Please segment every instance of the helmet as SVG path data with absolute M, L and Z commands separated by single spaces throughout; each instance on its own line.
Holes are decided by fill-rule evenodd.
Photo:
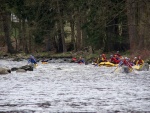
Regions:
M 30 58 L 34 58 L 34 56 L 32 55 L 30 55 Z
M 139 60 L 141 57 L 142 56 L 138 56 Z
M 105 56 L 105 54 L 102 54 L 102 56 Z
M 127 59 L 129 58 L 125 57 L 126 60 L 129 60 Z
M 118 59 L 123 60 L 126 58 L 122 57 Z

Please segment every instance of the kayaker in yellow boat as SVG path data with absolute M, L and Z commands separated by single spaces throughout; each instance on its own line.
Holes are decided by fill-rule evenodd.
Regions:
M 103 55 L 99 55 L 99 56 L 96 60 L 95 59 L 93 64 L 96 66 L 100 63 L 103 62 L 107 62 L 107 59 L 105 54 L 101 54 Z
M 45 58 L 41 61 L 43 65 L 44 64 L 47 64 L 48 63 L 48 59 L 45 59 Z
M 30 55 L 30 58 L 28 60 L 28 65 L 30 63 L 35 65 L 33 66 L 37 66 L 37 62 L 34 56 L 32 55 Z
M 141 57 L 140 55 L 137 59 L 136 57 L 136 61 L 134 66 L 132 67 L 137 70 L 141 70 L 142 69 L 144 64 L 144 60 L 141 59 Z
M 134 57 L 133 62 L 132 60 L 133 65 L 136 65 L 136 63 L 138 59 L 137 57 Z
M 113 55 L 115 56 L 111 55 L 111 57 L 110 62 L 116 64 L 118 64 L 120 61 L 117 55 Z
M 100 55 L 100 56 L 97 60 L 97 64 L 99 64 L 101 62 L 107 62 L 107 59 L 105 54 L 104 54 Z
M 37 63 L 35 57 L 32 55 L 31 54 L 29 60 L 28 58 L 28 63 L 32 63 L 36 64 Z
M 136 62 L 136 65 L 143 65 L 144 64 L 144 60 L 141 59 L 141 56 L 139 56 Z
M 101 61 L 102 62 L 107 62 L 107 59 L 105 54 L 102 54 Z
M 119 52 L 118 50 L 116 54 L 113 55 L 116 56 L 117 56 L 118 60 L 123 57 L 119 54 Z
M 126 66 L 130 69 L 133 69 L 132 66 L 129 61 L 129 58 L 125 57 L 125 58 L 120 60 L 118 67 L 122 66 L 122 65 Z

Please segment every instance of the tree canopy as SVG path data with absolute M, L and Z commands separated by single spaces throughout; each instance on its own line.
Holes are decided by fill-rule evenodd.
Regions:
M 94 49 L 100 49 L 105 52 L 114 51 L 118 50 L 123 51 L 129 50 L 133 51 L 136 49 L 141 50 L 145 49 L 150 50 L 149 42 L 150 42 L 149 34 L 150 16 L 150 2 L 147 0 L 86 0 L 41 0 L 6 0 L 1 2 L 0 9 L 1 20 L 0 23 L 1 27 L 0 32 L 1 37 L 5 35 L 5 41 L 8 48 L 8 52 L 12 53 L 15 51 L 23 51 L 29 53 L 35 51 L 47 51 L 64 52 L 73 50 L 78 51 L 90 46 Z M 15 46 L 11 43 L 15 40 Z

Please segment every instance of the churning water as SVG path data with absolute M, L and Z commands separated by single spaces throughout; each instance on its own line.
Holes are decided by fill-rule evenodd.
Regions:
M 111 73 L 116 67 L 96 67 L 90 64 L 88 65 L 72 63 L 55 63 L 43 64 L 39 63 L 37 68 L 33 71 L 29 71 L 25 73 L 13 72 L 9 74 L 5 75 L 0 75 L 0 111 L 7 112 L 19 112 L 30 113 L 34 112 L 38 113 L 61 112 L 122 112 L 138 112 L 136 111 L 145 112 L 150 112 L 150 71 L 138 71 L 131 73 L 127 74 L 121 73 Z M 16 62 L 8 60 L 0 60 L 0 65 L 9 67 L 9 68 L 22 66 L 27 64 L 27 61 Z

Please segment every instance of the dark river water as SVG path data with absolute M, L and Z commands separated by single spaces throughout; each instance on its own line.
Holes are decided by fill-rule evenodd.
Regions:
M 116 67 L 96 67 L 90 64 L 86 65 L 82 64 L 68 63 L 55 63 L 43 64 L 39 63 L 37 67 L 34 71 L 30 71 L 23 73 L 15 72 L 5 75 L 0 75 L 0 112 L 33 113 L 65 112 L 96 112 L 100 113 L 103 112 L 107 112 L 111 113 L 116 112 L 150 112 L 150 71 L 136 71 L 132 73 L 127 74 L 118 72 L 111 73 Z M 22 66 L 27 64 L 27 61 L 16 62 L 7 60 L 0 60 L 1 67 L 6 66 L 10 68 L 18 66 Z

